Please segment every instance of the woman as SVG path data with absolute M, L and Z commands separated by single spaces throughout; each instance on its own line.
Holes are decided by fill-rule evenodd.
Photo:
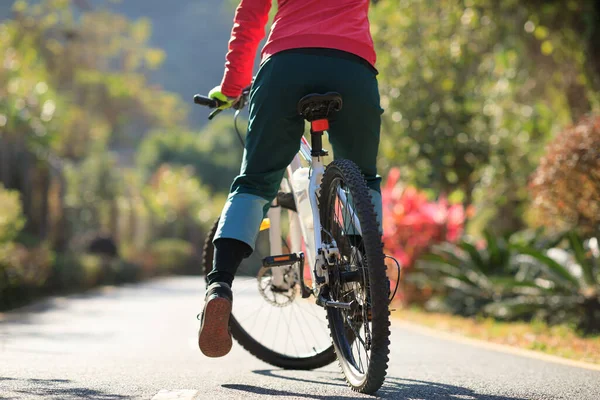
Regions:
M 236 271 L 243 259 L 252 253 L 261 222 L 277 192 L 286 167 L 297 153 L 305 122 L 297 111 L 297 102 L 307 94 L 334 91 L 342 95 L 344 108 L 331 119 L 329 137 L 336 157 L 353 160 L 362 171 L 372 192 L 377 212 L 381 216 L 380 178 L 377 174 L 376 163 L 379 141 L 381 112 L 375 65 L 376 58 L 368 20 L 369 0 L 278 0 L 278 9 L 267 42 L 262 50 L 261 66 L 252 87 L 249 106 L 250 117 L 245 151 L 240 175 L 235 178 L 214 239 L 215 252 L 213 270 L 208 276 L 208 285 L 199 337 L 200 350 L 208 357 L 220 357 L 228 353 L 232 345 L 228 324 L 232 303 L 231 285 Z M 263 37 L 272 0 L 241 0 L 236 12 L 222 83 L 210 92 L 209 96 L 224 103 L 223 108 L 231 107 L 252 79 L 253 65 L 258 45 Z

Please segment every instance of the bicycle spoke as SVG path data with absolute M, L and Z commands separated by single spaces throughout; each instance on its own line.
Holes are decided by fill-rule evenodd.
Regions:
M 289 324 L 285 316 L 285 313 L 282 313 L 283 318 L 288 328 L 288 333 L 287 337 L 291 336 L 291 332 Z M 295 340 L 292 340 L 292 345 L 293 345 L 296 352 L 296 355 L 299 356 L 299 354 L 296 345 Z
M 300 313 L 301 317 L 303 318 L 305 323 L 300 323 L 301 327 L 303 325 L 307 327 L 311 334 L 315 342 L 315 344 L 318 344 L 318 340 L 313 330 L 312 329 L 312 324 L 310 324 L 307 320 L 304 315 L 304 313 Z M 297 308 L 301 308 L 296 304 L 295 304 Z M 305 330 L 303 329 L 302 329 L 303 331 Z
M 296 318 L 299 328 L 300 333 L 301 331 L 301 335 L 305 344 L 308 347 L 306 348 L 310 348 L 310 346 L 307 341 L 306 336 L 308 336 L 304 334 L 304 330 L 303 325 L 300 321 L 299 324 Z M 317 340 L 312 331 L 311 332 L 313 335 L 314 340 L 315 338 L 315 342 L 317 342 Z M 292 311 L 290 311 L 291 315 L 295 313 Z M 291 309 L 291 310 L 294 310 L 293 305 Z

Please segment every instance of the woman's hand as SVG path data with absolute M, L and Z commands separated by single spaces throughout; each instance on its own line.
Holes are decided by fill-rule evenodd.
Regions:
M 232 107 L 238 102 L 239 98 L 233 98 L 227 96 L 221 92 L 221 86 L 217 86 L 209 92 L 208 97 L 215 99 L 223 104 L 217 109 L 224 110 Z

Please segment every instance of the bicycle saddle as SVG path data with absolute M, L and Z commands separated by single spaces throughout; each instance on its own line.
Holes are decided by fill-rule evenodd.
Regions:
M 327 119 L 331 113 L 341 110 L 342 106 L 342 98 L 340 94 L 335 92 L 330 92 L 323 94 L 310 94 L 303 97 L 298 104 L 298 113 L 310 122 L 322 119 Z

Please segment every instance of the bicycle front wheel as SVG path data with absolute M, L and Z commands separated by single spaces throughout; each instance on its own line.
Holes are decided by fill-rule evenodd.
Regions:
M 349 160 L 337 160 L 329 165 L 324 173 L 319 200 L 319 208 L 323 232 L 322 237 L 324 242 L 331 244 L 334 240 L 340 253 L 339 257 L 334 266 L 328 266 L 329 284 L 325 296 L 333 302 L 351 304 L 350 309 L 327 307 L 327 315 L 332 339 L 340 366 L 348 384 L 355 391 L 371 394 L 377 391 L 383 384 L 387 368 L 389 349 L 389 287 L 380 232 L 370 194 L 365 181 L 357 166 Z
M 268 229 L 259 233 L 254 253 L 240 265 L 233 283 L 233 307 L 230 323 L 232 336 L 240 345 L 257 358 L 271 365 L 285 369 L 310 370 L 325 366 L 335 361 L 335 353 L 328 334 L 326 317 L 323 308 L 317 305 L 313 295 L 306 299 L 302 298 L 297 268 L 279 267 L 288 269 L 285 273 L 286 279 L 293 282 L 290 289 L 285 291 L 277 291 L 273 285 L 273 277 L 271 269 L 262 267 L 263 258 L 271 255 Z M 213 240 L 218 224 L 217 219 L 205 242 L 203 264 L 205 276 L 212 270 L 214 251 Z M 286 241 L 282 238 L 284 251 L 290 252 Z

